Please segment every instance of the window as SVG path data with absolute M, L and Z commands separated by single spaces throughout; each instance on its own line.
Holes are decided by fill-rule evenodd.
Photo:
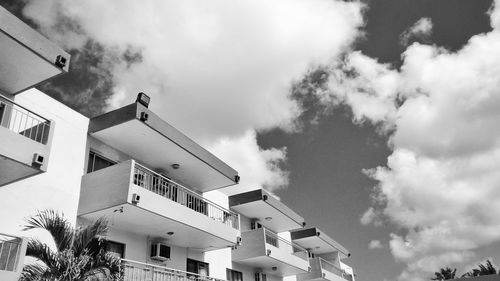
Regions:
M 112 241 L 107 241 L 106 244 L 106 251 L 110 253 L 114 256 L 120 258 L 124 258 L 125 248 L 125 244 Z
M 116 162 L 111 161 L 92 151 L 90 151 L 89 156 L 87 173 L 90 173 L 116 164 Z
M 243 277 L 242 272 L 241 272 L 227 268 L 226 273 L 226 280 L 229 281 L 243 281 Z
M 209 276 L 209 264 L 207 263 L 191 259 L 187 259 L 187 270 L 185 271 L 205 276 Z
M 2 120 L 5 118 L 3 118 L 5 111 L 6 113 L 6 105 L 2 102 L 0 100 L 0 127 L 2 124 Z M 2 125 L 4 126 L 6 127 L 6 125 Z

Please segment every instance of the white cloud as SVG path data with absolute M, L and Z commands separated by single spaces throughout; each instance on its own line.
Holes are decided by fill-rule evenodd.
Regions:
M 371 249 L 380 249 L 384 247 L 382 243 L 380 242 L 382 241 L 376 240 L 371 240 L 369 243 L 368 248 Z
M 410 40 L 416 38 L 414 39 L 428 40 L 428 39 L 432 32 L 433 24 L 431 19 L 429 18 L 421 18 L 411 26 L 403 32 L 400 36 L 400 43 L 405 46 L 408 45 L 408 44 Z
M 227 192 L 233 194 L 248 190 L 252 190 L 262 186 L 270 190 L 285 187 L 288 183 L 288 174 L 279 167 L 286 161 L 286 148 L 263 150 L 257 145 L 256 139 L 256 135 L 253 130 L 249 130 L 240 138 L 231 139 L 229 138 L 221 138 L 212 146 L 209 149 L 226 161 L 230 165 L 240 172 L 241 180 L 238 186 L 229 188 Z
M 400 275 L 400 280 L 428 280 L 434 271 L 451 263 L 462 264 L 471 260 L 475 249 L 500 241 L 500 219 L 497 214 L 500 210 L 500 131 L 498 127 L 500 120 L 500 34 L 498 22 L 499 8 L 491 11 L 493 31 L 473 36 L 463 48 L 454 53 L 439 47 L 414 43 L 405 50 L 402 67 L 396 70 L 390 65 L 381 63 L 358 52 L 351 53 L 342 64 L 332 66 L 330 86 L 331 91 L 320 99 L 334 104 L 343 103 L 352 109 L 354 122 L 370 122 L 378 125 L 381 131 L 389 136 L 389 145 L 393 151 L 387 160 L 387 166 L 365 171 L 369 176 L 378 181 L 373 197 L 374 204 L 361 217 L 362 224 L 388 222 L 398 226 L 398 232 L 391 235 L 389 245 L 396 260 L 407 263 L 407 269 Z
M 265 130 L 278 126 L 292 131 L 294 122 L 301 112 L 301 108 L 289 95 L 290 82 L 300 78 L 313 65 L 334 58 L 346 50 L 359 33 L 358 28 L 363 24 L 361 3 L 325 0 L 231 1 L 136 1 L 132 0 L 120 1 L 30 0 L 23 13 L 41 25 L 43 32 L 68 48 L 81 48 L 86 39 L 90 38 L 119 53 L 132 49 L 141 53 L 141 60 L 133 64 L 117 63 L 112 71 L 115 94 L 106 102 L 110 109 L 133 101 L 136 94 L 142 90 L 152 97 L 151 108 L 166 120 L 206 146 L 217 147 L 223 141 L 228 147 L 249 146 L 242 149 L 260 154 L 259 161 L 253 161 L 258 167 L 249 167 L 248 163 L 232 163 L 249 170 L 238 170 L 256 185 L 266 185 L 283 184 L 287 179 L 270 179 L 268 173 L 249 175 L 251 171 L 256 171 L 263 167 L 274 167 L 268 172 L 280 178 L 287 174 L 272 164 L 282 160 L 284 154 L 283 150 L 256 150 L 255 137 L 249 137 L 248 130 Z M 220 156 L 222 149 L 216 149 Z M 224 155 L 223 160 L 230 160 Z

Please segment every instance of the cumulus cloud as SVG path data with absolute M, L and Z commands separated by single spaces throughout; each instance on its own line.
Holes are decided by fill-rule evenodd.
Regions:
M 238 172 L 248 174 L 252 171 L 260 171 L 260 167 L 272 168 L 261 176 L 247 175 L 256 188 L 264 185 L 270 187 L 286 183 L 286 174 L 277 163 L 284 159 L 284 150 L 256 150 L 255 138 L 248 131 L 264 130 L 276 127 L 294 130 L 294 120 L 303 112 L 300 104 L 290 97 L 290 84 L 306 73 L 310 66 L 334 58 L 345 51 L 355 39 L 363 22 L 362 3 L 326 0 L 230 1 L 120 1 L 30 0 L 24 9 L 24 15 L 33 20 L 47 36 L 70 49 L 83 48 L 88 40 L 94 40 L 119 58 L 126 58 L 127 52 L 134 54 L 138 59 L 128 63 L 123 59 L 109 67 L 113 84 L 112 93 L 104 102 L 108 110 L 132 102 L 138 92 L 143 91 L 152 97 L 151 108 L 166 120 L 203 144 L 212 148 L 220 154 L 223 149 L 218 149 L 223 142 L 228 148 L 248 145 L 241 154 L 249 156 L 232 165 L 250 169 Z M 244 151 L 253 151 L 260 155 L 256 160 Z M 257 167 L 249 167 L 248 163 L 255 163 Z
M 382 245 L 381 241 L 377 240 L 371 240 L 368 245 L 369 249 L 379 249 L 383 248 L 383 243 Z
M 411 26 L 403 32 L 400 36 L 400 45 L 407 46 L 410 40 L 415 39 L 426 42 L 429 41 L 429 38 L 432 32 L 433 24 L 431 18 L 421 18 Z
M 400 275 L 400 280 L 428 280 L 429 276 L 440 267 L 453 263 L 462 264 L 470 261 L 474 256 L 474 249 L 500 241 L 500 204 L 498 200 L 500 192 L 500 133 L 498 126 L 500 119 L 500 32 L 498 22 L 498 0 L 491 12 L 493 31 L 473 36 L 463 48 L 454 53 L 442 47 L 414 43 L 404 51 L 402 66 L 398 69 L 357 52 L 351 53 L 341 62 L 330 67 L 330 91 L 321 92 L 321 100 L 335 105 L 342 104 L 351 107 L 354 123 L 370 122 L 378 126 L 380 132 L 387 135 L 393 153 L 388 157 L 386 166 L 366 170 L 365 173 L 378 182 L 373 194 L 373 204 L 360 219 L 362 224 L 389 222 L 396 225 L 399 230 L 390 237 L 390 249 L 396 260 L 407 263 L 407 269 Z

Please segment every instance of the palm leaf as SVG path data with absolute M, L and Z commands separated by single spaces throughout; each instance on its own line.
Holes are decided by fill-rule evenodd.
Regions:
M 108 225 L 107 220 L 103 218 L 99 218 L 98 220 L 94 222 L 90 225 L 75 231 L 74 240 L 72 249 L 75 251 L 75 255 L 79 255 L 86 249 L 89 251 L 96 252 L 93 254 L 97 254 L 101 249 L 103 245 L 100 240 L 107 234 L 108 229 Z
M 26 252 L 26 256 L 34 257 L 35 258 L 42 262 L 47 266 L 49 267 L 55 265 L 57 262 L 57 254 L 52 251 L 48 246 L 40 241 L 40 240 L 31 238 L 28 242 Z
M 51 209 L 47 209 L 49 210 L 40 211 L 34 216 L 27 219 L 27 224 L 23 230 L 28 230 L 37 228 L 46 230 L 50 233 L 53 238 L 56 245 L 58 251 L 62 251 L 71 248 L 74 232 L 74 231 L 70 223 L 60 214 Z

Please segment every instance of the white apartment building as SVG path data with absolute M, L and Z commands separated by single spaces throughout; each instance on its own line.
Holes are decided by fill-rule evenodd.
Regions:
M 352 269 L 341 261 L 351 254 L 338 243 L 315 227 L 306 228 L 304 219 L 267 191 L 258 189 L 238 194 L 231 194 L 231 186 L 238 185 L 239 173 L 148 109 L 149 97 L 140 93 L 137 100 L 129 105 L 89 119 L 32 87 L 69 70 L 70 55 L 0 7 L 0 234 L 0 280 L 17 280 L 22 269 L 26 247 L 26 236 L 34 236 L 49 241 L 49 234 L 35 231 L 23 232 L 22 227 L 26 218 L 48 208 L 60 211 L 76 225 L 82 225 L 101 217 L 106 217 L 110 225 L 108 250 L 123 259 L 125 281 L 214 281 L 218 280 L 239 281 L 323 280 L 327 281 L 354 280 Z

